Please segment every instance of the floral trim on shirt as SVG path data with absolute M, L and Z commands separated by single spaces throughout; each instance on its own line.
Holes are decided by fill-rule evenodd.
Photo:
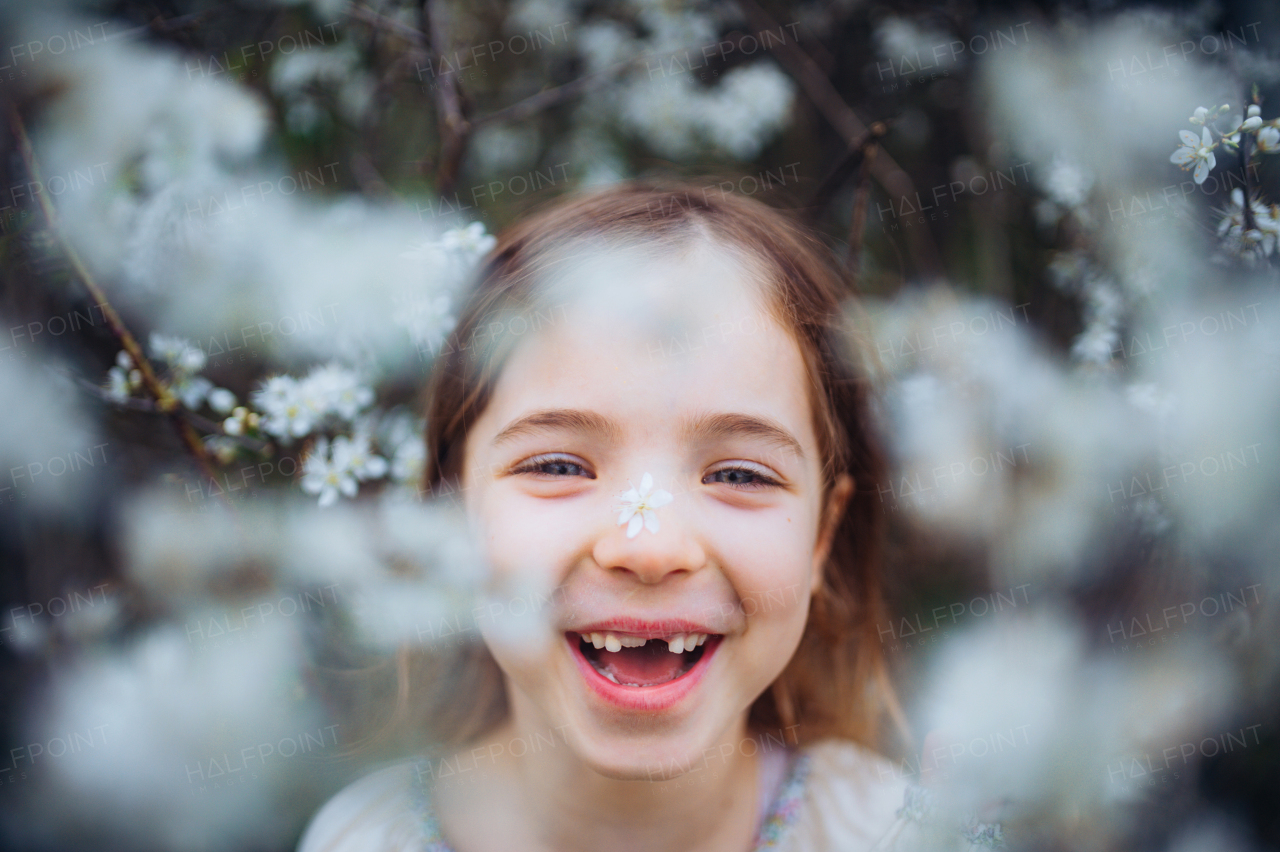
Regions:
M 807 753 L 800 753 L 794 757 L 790 773 L 779 792 L 768 815 L 762 825 L 752 852 L 776 847 L 785 837 L 796 821 L 800 812 L 806 782 L 810 768 L 810 759 Z
M 805 784 L 810 768 L 810 757 L 803 752 L 794 756 L 790 771 L 761 827 L 752 852 L 774 848 L 784 839 L 800 813 Z M 444 842 L 430 795 L 424 780 L 428 767 L 426 759 L 420 758 L 413 763 L 413 780 L 411 786 L 411 798 L 422 829 L 422 852 L 455 852 Z
M 909 782 L 905 788 L 903 806 L 896 811 L 897 821 L 872 850 L 891 849 L 897 848 L 894 842 L 907 824 L 914 824 L 933 832 L 938 839 L 958 836 L 966 845 L 966 849 L 1006 849 L 1003 827 L 1000 822 L 988 823 L 980 821 L 976 813 L 967 814 L 958 825 L 944 823 L 937 814 L 937 808 L 933 794 L 927 787 Z
M 420 819 L 423 837 L 422 852 L 454 852 L 445 842 L 440 832 L 437 817 L 424 779 L 430 767 L 428 759 L 420 758 L 413 762 L 413 780 L 411 786 L 411 796 L 414 808 Z

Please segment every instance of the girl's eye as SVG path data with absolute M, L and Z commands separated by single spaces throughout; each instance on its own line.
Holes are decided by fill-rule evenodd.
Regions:
M 727 484 L 739 489 L 750 490 L 779 485 L 778 481 L 761 471 L 747 467 L 739 466 L 719 469 L 707 475 L 703 480 L 703 484 L 718 483 Z
M 567 477 L 584 476 L 590 479 L 595 479 L 594 475 L 587 470 L 585 466 L 572 458 L 561 456 L 538 456 L 527 460 L 518 465 L 512 472 L 518 474 L 530 474 L 547 477 Z

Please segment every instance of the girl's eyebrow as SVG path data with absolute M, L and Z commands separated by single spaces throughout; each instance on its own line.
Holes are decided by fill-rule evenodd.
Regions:
M 804 455 L 800 442 L 786 429 L 768 418 L 739 413 L 707 413 L 684 420 L 679 431 L 684 440 L 723 440 L 736 437 L 761 439 L 802 459 Z M 492 442 L 494 446 L 528 435 L 557 430 L 581 432 L 607 440 L 618 440 L 622 430 L 613 420 L 594 412 L 576 409 L 542 409 L 534 411 L 511 422 L 496 435 Z
M 768 418 L 740 413 L 708 413 L 687 420 L 682 424 L 681 433 L 685 440 L 698 439 L 723 440 L 731 438 L 749 438 L 760 439 L 782 450 L 791 452 L 803 460 L 805 454 L 799 441 L 784 427 Z
M 613 421 L 594 412 L 572 409 L 543 409 L 532 412 L 513 421 L 498 433 L 493 440 L 492 445 L 497 446 L 505 442 L 529 435 L 548 431 L 563 430 L 582 432 L 607 439 L 617 439 L 621 431 Z

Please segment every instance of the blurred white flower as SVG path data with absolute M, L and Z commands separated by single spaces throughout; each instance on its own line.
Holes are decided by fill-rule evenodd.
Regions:
M 874 35 L 879 55 L 888 60 L 915 70 L 917 64 L 924 64 L 925 68 L 951 68 L 959 64 L 962 52 L 950 50 L 941 51 L 937 48 L 953 43 L 953 37 L 945 32 L 921 26 L 909 18 L 889 15 L 877 25 Z
M 716 86 L 706 87 L 697 84 L 688 72 L 652 77 L 638 75 L 629 79 L 620 97 L 619 118 L 624 127 L 643 138 L 653 148 L 666 156 L 679 157 L 689 156 L 701 147 L 718 148 L 740 160 L 751 160 L 784 126 L 789 116 L 795 88 L 788 77 L 770 62 L 756 62 L 727 71 Z
M 464 227 L 450 229 L 441 236 L 440 245 L 444 250 L 461 254 L 465 262 L 473 264 L 490 251 L 496 243 L 496 238 L 486 233 L 484 223 L 474 222 Z
M 202 377 L 196 376 L 183 376 L 172 383 L 171 390 L 179 399 L 185 407 L 191 410 L 196 410 L 201 407 L 207 394 L 213 387 L 212 382 Z
M 386 474 L 389 466 L 384 458 L 373 453 L 371 447 L 371 438 L 367 433 L 357 430 L 353 437 L 339 436 L 333 441 L 333 457 L 336 463 L 340 458 L 347 469 L 359 480 L 363 481 L 380 478 Z
M 282 817 L 277 802 L 323 769 L 320 749 L 336 751 L 344 733 L 321 718 L 315 706 L 301 701 L 300 617 L 267 619 L 228 639 L 193 642 L 194 633 L 242 615 L 238 606 L 229 613 L 213 608 L 188 611 L 186 629 L 177 623 L 148 629 L 118 654 L 85 654 L 55 671 L 49 697 L 27 726 L 33 743 L 80 733 L 80 748 L 40 767 L 40 794 L 26 808 L 23 831 L 42 834 L 43 845 L 69 849 L 93 837 L 99 844 L 203 852 L 260 844 L 285 845 L 297 831 L 292 819 Z
M 199 349 L 191 345 L 190 341 L 180 337 L 165 335 L 152 332 L 149 342 L 149 348 L 152 356 L 161 359 L 172 370 L 195 374 L 204 368 L 207 356 Z
M 1076 163 L 1060 155 L 1056 155 L 1050 164 L 1047 172 L 1042 181 L 1045 191 L 1055 202 L 1070 208 L 1076 207 L 1084 202 L 1093 183 L 1093 179 L 1089 172 Z
M 372 388 L 363 383 L 355 372 L 335 364 L 330 364 L 312 370 L 303 382 L 304 392 L 312 395 L 315 400 L 314 406 L 323 414 L 331 413 L 346 421 L 350 422 L 373 402 L 374 394 Z
M 286 441 L 309 434 L 324 412 L 314 407 L 310 398 L 304 398 L 299 382 L 290 376 L 281 375 L 268 378 L 261 388 L 250 395 L 253 403 L 263 415 L 262 430 Z
M 121 403 L 128 399 L 133 389 L 128 371 L 118 366 L 112 366 L 108 372 L 105 390 L 108 397 L 117 403 Z
M 701 98 L 696 108 L 699 128 L 705 140 L 740 160 L 748 161 L 756 157 L 767 142 L 785 127 L 794 96 L 794 85 L 789 77 L 771 62 L 755 62 L 729 71 L 721 79 L 719 84 Z
M 1257 135 L 1257 140 L 1258 150 L 1264 153 L 1273 153 L 1280 149 L 1280 129 L 1274 126 L 1268 126 L 1262 128 Z
M 1125 307 L 1124 300 L 1118 288 L 1110 280 L 1091 276 L 1082 284 L 1086 301 L 1084 308 L 1085 328 L 1072 344 L 1072 356 L 1081 362 L 1102 365 L 1110 363 L 1120 341 L 1119 331 Z
M 370 105 L 369 96 L 374 84 L 369 72 L 363 67 L 359 49 L 350 42 L 345 41 L 336 45 L 321 45 L 283 55 L 273 63 L 270 73 L 270 86 L 286 104 L 287 120 L 293 130 L 304 133 L 313 130 L 325 114 L 315 95 L 318 90 L 327 89 L 335 93 L 337 103 L 347 121 L 359 121 Z
M 588 22 L 577 29 L 577 41 L 578 47 L 586 62 L 589 73 L 600 73 L 632 57 L 637 51 L 636 43 L 628 29 L 615 21 L 605 20 Z
M 37 368 L 25 358 L 0 359 L 0 443 L 0 470 L 4 471 L 8 489 L 5 501 L 22 500 L 43 511 L 74 512 L 92 495 L 95 478 L 110 461 L 108 444 L 99 443 L 97 423 L 79 405 L 82 392 L 44 356 L 44 367 Z
M 410 436 L 396 447 L 391 465 L 391 477 L 396 482 L 416 486 L 421 480 L 425 464 L 425 446 L 421 436 Z
M 304 461 L 301 487 L 304 492 L 318 496 L 320 507 L 327 507 L 336 502 L 340 494 L 352 499 L 356 496 L 358 487 L 354 473 L 350 465 L 351 460 L 349 444 L 334 445 L 332 456 L 328 438 L 320 437 Z
M 208 395 L 208 401 L 211 408 L 216 412 L 222 414 L 226 414 L 232 411 L 237 405 L 237 400 L 234 393 L 224 388 L 214 388 Z
M 1268 207 L 1256 196 L 1250 200 L 1250 210 L 1253 216 L 1255 227 L 1247 229 L 1244 214 L 1244 197 L 1242 189 L 1237 187 L 1232 190 L 1229 204 L 1221 212 L 1218 230 L 1224 249 L 1229 253 L 1254 263 L 1261 261 L 1274 253 L 1280 236 L 1280 219 L 1274 207 Z

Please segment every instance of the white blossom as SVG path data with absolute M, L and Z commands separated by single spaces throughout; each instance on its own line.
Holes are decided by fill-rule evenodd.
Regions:
M 1182 166 L 1185 170 L 1194 168 L 1193 176 L 1195 183 L 1202 184 L 1216 164 L 1216 159 L 1213 149 L 1215 145 L 1208 127 L 1204 127 L 1198 140 L 1193 132 L 1184 130 L 1179 132 L 1183 143 L 1170 157 L 1170 162 Z
M 1270 256 L 1275 252 L 1280 234 L 1280 218 L 1276 214 L 1275 208 L 1266 206 L 1256 196 L 1250 200 L 1250 208 L 1254 221 L 1255 228 L 1247 228 L 1244 216 L 1243 191 L 1238 187 L 1232 190 L 1229 203 L 1222 213 L 1217 232 L 1223 241 L 1223 247 L 1230 253 L 1253 263 Z
M 387 473 L 388 465 L 384 458 L 372 452 L 370 435 L 358 429 L 352 437 L 340 436 L 333 440 L 333 458 L 336 465 L 340 460 L 349 472 L 362 481 L 380 478 Z
M 1084 202 L 1093 183 L 1093 177 L 1089 172 L 1078 164 L 1060 155 L 1055 155 L 1042 182 L 1046 192 L 1056 202 L 1066 207 L 1073 208 Z
M 305 394 L 301 383 L 289 376 L 281 375 L 268 378 L 261 389 L 252 394 L 253 403 L 263 413 L 262 430 L 269 434 L 287 441 L 309 434 L 324 414 L 323 410 L 317 408 L 314 395 Z
M 659 532 L 659 522 L 655 510 L 673 501 L 673 495 L 664 490 L 651 491 L 654 483 L 651 475 L 646 472 L 643 476 L 638 491 L 634 486 L 619 496 L 622 505 L 619 511 L 618 525 L 627 525 L 627 538 L 634 538 L 643 527 L 654 533 Z
M 237 400 L 234 394 L 230 391 L 224 388 L 215 388 L 208 393 L 208 401 L 211 408 L 215 411 L 221 414 L 226 414 L 232 411 L 237 405 Z
M 347 446 L 335 446 L 331 457 L 328 438 L 321 437 L 304 460 L 301 487 L 307 494 L 318 495 L 320 507 L 327 507 L 336 502 L 340 494 L 353 499 L 356 495 L 358 486 L 353 472 L 350 467 L 350 452 Z
M 113 366 L 108 371 L 105 392 L 110 399 L 118 403 L 122 403 L 129 398 L 132 388 L 128 371 L 118 366 Z
M 181 337 L 152 333 L 149 343 L 149 348 L 153 357 L 160 358 L 172 370 L 187 373 L 196 373 L 204 368 L 206 361 L 205 353 L 185 339 Z
M 372 403 L 374 396 L 372 388 L 363 383 L 355 372 L 333 363 L 313 370 L 301 384 L 303 393 L 314 399 L 313 404 L 322 415 L 331 413 L 346 421 L 351 421 Z
M 203 377 L 183 375 L 171 384 L 170 389 L 179 399 L 185 407 L 191 410 L 199 409 L 204 402 L 209 391 L 213 389 L 212 382 Z
M 473 222 L 464 227 L 450 229 L 443 234 L 440 240 L 441 247 L 447 251 L 454 252 L 462 255 L 465 260 L 473 263 L 492 249 L 496 243 L 496 238 L 486 233 L 485 225 L 479 222 Z

